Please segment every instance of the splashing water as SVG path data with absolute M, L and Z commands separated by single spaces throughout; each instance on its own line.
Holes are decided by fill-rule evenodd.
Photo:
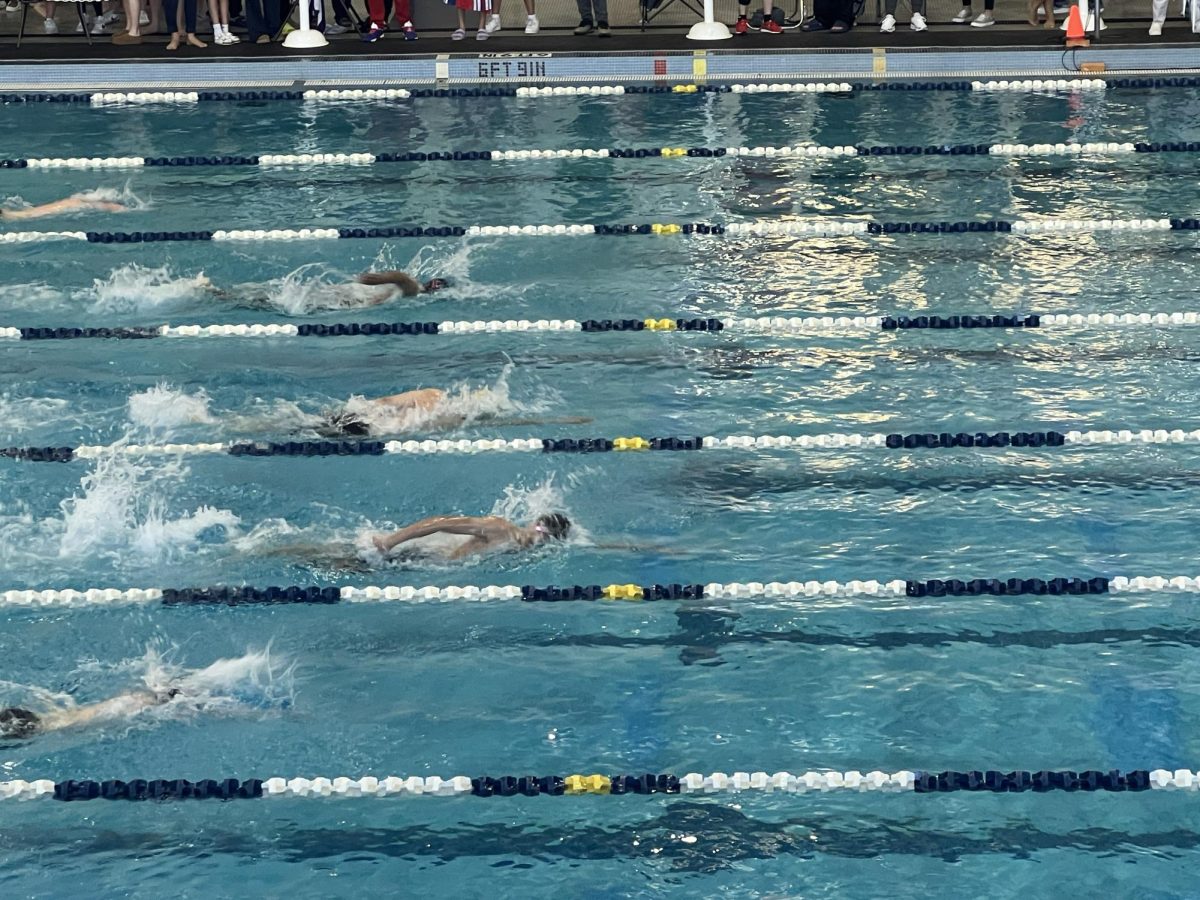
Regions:
M 35 398 L 12 397 L 9 393 L 0 394 L 0 421 L 3 425 L 0 434 L 18 434 L 54 422 L 61 422 L 64 414 L 70 405 L 67 400 L 51 398 Z
M 513 366 L 507 364 L 494 383 L 485 387 L 474 387 L 464 382 L 454 385 L 429 407 L 415 406 L 406 407 L 388 406 L 357 395 L 351 397 L 342 407 L 345 413 L 366 423 L 374 435 L 401 435 L 421 431 L 446 430 L 468 426 L 476 421 L 494 419 L 515 414 L 530 414 L 544 411 L 551 403 L 551 391 L 543 389 L 537 398 L 528 402 L 517 402 L 511 397 L 510 382 Z
M 295 692 L 295 663 L 272 655 L 270 645 L 259 650 L 249 649 L 242 657 L 219 659 L 203 668 L 190 670 L 176 666 L 170 659 L 151 648 L 146 652 L 143 680 L 147 687 L 154 691 L 177 689 L 181 694 L 160 709 L 167 715 L 192 714 L 199 712 L 230 712 L 249 709 L 280 709 L 292 706 Z
M 117 202 L 125 206 L 130 210 L 144 210 L 152 208 L 151 204 L 134 193 L 132 189 L 132 182 L 128 180 L 122 188 L 101 187 L 94 189 L 75 193 L 71 196 L 79 199 L 106 202 Z
M 152 388 L 130 395 L 128 402 L 128 412 L 130 421 L 133 425 L 160 434 L 184 425 L 195 424 L 217 424 L 209 410 L 210 399 L 203 388 L 190 395 L 165 383 L 160 383 Z
M 152 311 L 206 298 L 211 288 L 211 282 L 202 272 L 192 276 L 177 276 L 166 266 L 154 268 L 132 263 L 114 269 L 105 279 L 94 279 L 92 286 L 80 292 L 81 298 L 90 303 L 94 312 L 131 312 Z
M 240 519 L 230 511 L 203 507 L 171 520 L 165 513 L 169 491 L 182 481 L 188 470 L 180 461 L 170 461 L 152 466 L 117 454 L 97 459 L 96 466 L 81 479 L 82 494 L 77 494 L 61 502 L 62 518 L 57 554 L 61 558 L 75 558 L 99 555 L 119 560 L 130 554 L 141 561 L 164 561 L 179 557 L 194 549 L 210 530 L 217 529 L 226 537 L 236 531 Z

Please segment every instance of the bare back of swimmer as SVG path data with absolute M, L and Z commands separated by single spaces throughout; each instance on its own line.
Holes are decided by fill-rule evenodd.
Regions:
M 458 428 L 466 423 L 468 416 L 462 412 L 444 408 L 448 397 L 445 389 L 425 388 L 369 399 L 356 398 L 345 406 L 324 412 L 325 420 L 315 428 L 322 437 L 364 437 L 376 434 L 405 432 L 416 429 L 443 430 Z M 585 417 L 566 417 L 535 419 L 523 418 L 512 419 L 484 416 L 494 426 L 574 425 L 591 423 L 592 419 Z
M 119 202 L 93 199 L 79 194 L 64 199 L 22 209 L 0 209 L 0 220 L 17 220 L 38 218 L 76 211 L 87 210 L 110 212 L 126 212 L 129 208 Z

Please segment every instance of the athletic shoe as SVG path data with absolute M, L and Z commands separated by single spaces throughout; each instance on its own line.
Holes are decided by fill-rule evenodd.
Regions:
M 917 32 L 925 31 L 927 28 L 927 24 L 923 15 L 919 13 L 913 13 L 910 22 L 910 27 L 912 31 Z
M 20 8 L 20 4 L 19 0 L 8 0 L 6 7 L 6 12 L 17 12 Z
M 574 35 L 580 36 L 589 34 L 594 31 L 593 23 L 587 19 L 583 19 L 580 23 L 573 31 Z
M 747 18 L 743 16 L 739 16 L 733 30 L 734 35 L 744 35 L 749 32 L 750 28 Z
M 534 35 L 540 32 L 540 27 L 539 21 L 536 15 L 531 14 L 527 16 L 527 20 L 525 28 L 525 33 L 528 35 Z
M 384 35 L 386 30 L 375 23 L 371 23 L 369 30 L 361 35 L 361 41 L 365 43 L 373 43 L 381 39 Z
M 502 26 L 499 14 L 492 14 L 487 18 L 484 30 L 489 34 L 491 34 L 501 30 Z
M 773 19 L 768 18 L 764 22 L 760 29 L 760 32 L 779 35 L 783 33 L 782 27 Z
M 1150 36 L 1161 36 L 1164 22 L 1152 22 L 1148 32 Z
M 341 35 L 349 30 L 335 22 L 327 22 L 325 26 L 324 33 L 328 36 Z
M 402 27 L 403 38 L 407 41 L 414 41 L 418 39 L 417 33 L 411 22 L 405 22 Z
M 47 17 L 44 21 L 44 33 L 52 35 L 53 34 L 57 34 L 59 30 L 56 21 L 52 18 Z
M 597 22 L 596 32 L 598 37 L 603 38 L 607 38 L 611 37 L 611 31 L 608 23 L 604 21 Z
M 894 16 L 888 13 L 882 20 L 880 24 L 880 31 L 883 33 L 893 33 L 895 30 L 896 21 Z
M 995 24 L 995 20 L 991 12 L 984 11 L 970 23 L 972 27 L 989 27 Z
M 956 16 L 950 21 L 955 24 L 963 24 L 968 23 L 971 19 L 971 8 L 968 6 L 964 6 Z

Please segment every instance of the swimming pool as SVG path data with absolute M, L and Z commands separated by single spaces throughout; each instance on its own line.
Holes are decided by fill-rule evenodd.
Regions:
M 202 702 L 158 709 L 119 726 L 50 735 L 3 749 L 5 778 L 95 779 L 697 771 L 1186 768 L 1196 736 L 1192 594 L 1131 598 L 1038 596 L 634 604 L 431 603 L 5 611 L 4 704 L 98 701 L 162 669 L 202 684 Z M 209 456 L 36 463 L 0 459 L 0 552 L 7 588 L 423 584 L 580 584 L 1189 574 L 1197 530 L 1195 449 L 1122 446 L 1078 449 L 450 455 L 255 459 Z M 882 433 L 1191 428 L 1200 340 L 1192 327 L 807 334 L 668 333 L 14 342 L 4 345 L 1 446 L 290 439 L 346 397 L 434 386 L 474 392 L 452 410 L 474 417 L 451 437 Z M 832 795 L 241 803 L 3 805 L 4 884 L 11 895 L 68 896 L 81 876 L 95 895 L 325 896 L 384 891 L 460 896 L 777 895 L 977 894 L 1042 896 L 1155 886 L 1166 897 L 1191 891 L 1192 798 L 1156 794 Z M 1 326 L 753 316 L 1194 311 L 1195 233 L 1080 235 L 949 234 L 794 239 L 683 236 L 430 238 L 120 245 L 54 243 L 5 246 Z M 1196 215 L 1193 154 L 1066 159 L 971 158 L 561 160 L 265 170 L 0 171 L 0 194 L 39 204 L 82 190 L 110 189 L 140 208 L 121 216 L 48 219 L 21 228 L 135 231 L 420 225 L 835 219 L 1154 218 Z M 3 107 L 0 158 L 602 147 L 1195 141 L 1200 91 L 1181 89 L 1058 95 L 921 94 L 643 96 L 313 105 L 268 102 L 173 108 Z M 567 546 L 446 565 L 419 561 L 370 572 L 336 569 L 316 548 L 437 513 L 526 515 L 564 509 L 580 527 Z M 372 310 L 315 309 L 342 279 L 374 267 L 453 277 L 451 291 Z M 591 417 L 590 425 L 502 426 L 485 417 Z M 201 270 L 230 296 L 215 296 L 196 280 Z

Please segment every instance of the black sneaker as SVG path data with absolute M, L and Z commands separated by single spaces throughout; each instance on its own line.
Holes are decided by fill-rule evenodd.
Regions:
M 584 35 L 592 33 L 594 29 L 592 21 L 584 18 L 574 30 L 574 35 Z
M 353 21 L 347 16 L 343 15 L 335 18 L 337 24 L 345 28 L 349 28 L 353 27 Z
M 608 23 L 604 21 L 600 21 L 597 25 L 597 35 L 602 38 L 611 37 L 611 31 Z

